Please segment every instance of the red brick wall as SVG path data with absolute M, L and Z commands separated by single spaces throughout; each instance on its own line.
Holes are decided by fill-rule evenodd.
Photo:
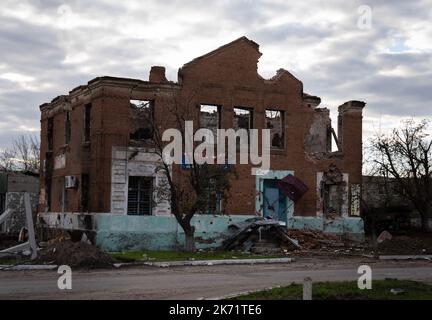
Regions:
M 54 101 L 42 108 L 41 123 L 41 159 L 43 164 L 47 147 L 46 137 L 47 118 L 53 116 L 55 120 L 54 156 L 65 152 L 67 160 L 65 169 L 53 171 L 53 203 L 50 211 L 61 211 L 61 179 L 66 175 L 90 174 L 90 212 L 110 212 L 111 176 L 111 154 L 113 146 L 129 146 L 129 99 L 155 100 L 155 118 L 163 128 L 175 126 L 173 120 L 167 113 L 167 106 L 177 104 L 189 109 L 188 118 L 195 121 L 194 128 L 200 127 L 197 121 L 198 110 L 197 106 L 201 103 L 213 104 L 222 106 L 222 127 L 227 129 L 233 126 L 233 108 L 237 106 L 253 108 L 255 128 L 262 129 L 265 125 L 265 108 L 284 110 L 285 114 L 285 150 L 274 152 L 271 156 L 271 170 L 291 170 L 308 185 L 309 190 L 295 206 L 295 214 L 312 216 L 316 214 L 316 175 L 318 171 L 325 171 L 331 163 L 335 164 L 341 172 L 348 173 L 350 183 L 361 183 L 361 163 L 362 119 L 361 108 L 355 104 L 344 106 L 339 121 L 344 126 L 338 130 L 342 144 L 342 155 L 312 160 L 305 152 L 304 141 L 310 129 L 315 111 L 303 102 L 303 83 L 287 72 L 282 70 L 271 80 L 265 80 L 257 74 L 257 62 L 261 54 L 256 46 L 245 40 L 241 40 L 234 44 L 188 64 L 179 71 L 179 84 L 167 83 L 160 73 L 154 73 L 153 78 L 159 83 L 153 83 L 136 80 L 106 78 L 93 80 L 88 85 L 73 91 L 69 97 L 71 107 L 72 125 L 72 138 L 68 147 L 64 149 L 64 111 L 61 103 Z M 238 178 L 232 181 L 231 196 L 225 212 L 232 214 L 255 214 L 255 176 L 251 175 L 251 167 L 247 165 L 236 165 Z M 90 145 L 83 145 L 84 105 L 92 102 L 91 141 Z M 80 188 L 69 190 L 69 211 L 80 211 Z M 41 188 L 44 188 L 44 174 L 41 174 Z M 45 211 L 45 204 L 41 202 L 40 211 Z

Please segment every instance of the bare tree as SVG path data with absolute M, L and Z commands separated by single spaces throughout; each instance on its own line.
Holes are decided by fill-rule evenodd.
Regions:
M 12 149 L 4 149 L 4 150 L 0 150 L 0 171 L 4 171 L 8 172 L 16 170 L 15 169 L 15 155 Z
M 156 119 L 153 117 L 148 117 L 147 121 L 152 124 L 154 153 L 157 154 L 161 162 L 158 171 L 162 173 L 166 179 L 166 190 L 159 192 L 168 195 L 172 214 L 173 214 L 185 233 L 185 251 L 193 251 L 195 248 L 194 226 L 190 223 L 195 214 L 204 213 L 215 213 L 216 209 L 214 204 L 219 200 L 224 201 L 228 199 L 229 195 L 228 191 L 230 187 L 230 175 L 235 174 L 234 168 L 226 165 L 208 164 L 197 164 L 195 159 L 191 159 L 191 163 L 184 166 L 176 164 L 171 165 L 166 162 L 163 155 L 164 149 L 167 142 L 162 141 L 162 137 L 164 128 L 177 128 L 181 133 L 185 142 L 185 121 L 193 119 L 197 111 L 192 102 L 192 98 L 181 98 L 174 94 L 170 103 L 164 106 L 164 119 Z
M 37 173 L 39 170 L 39 139 L 34 135 L 27 135 L 21 134 L 15 138 L 12 142 L 12 147 L 4 150 L 0 152 L 0 169 L 4 171 L 25 171 Z
M 397 185 L 396 192 L 410 203 L 418 212 L 421 218 L 422 231 L 429 231 L 428 219 L 432 217 L 432 140 L 428 132 L 429 120 L 423 120 L 418 123 L 411 119 L 403 122 L 402 127 L 393 129 L 391 134 L 378 134 L 372 139 L 371 144 L 373 155 L 373 160 L 377 167 L 378 173 L 382 176 L 395 179 L 395 184 Z

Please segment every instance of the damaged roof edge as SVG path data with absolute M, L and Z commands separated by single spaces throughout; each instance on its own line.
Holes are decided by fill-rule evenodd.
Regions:
M 278 69 L 275 75 L 269 79 L 265 79 L 261 76 L 259 74 L 259 77 L 268 83 L 276 82 L 278 81 L 285 75 L 293 79 L 294 79 L 301 84 L 302 88 L 303 86 L 303 82 L 300 80 L 290 72 L 287 70 L 283 68 L 279 68 L 281 69 Z
M 139 79 L 118 77 L 106 76 L 102 76 L 91 79 L 86 85 L 80 85 L 74 88 L 70 91 L 68 95 L 60 95 L 56 97 L 50 102 L 44 103 L 39 106 L 39 109 L 42 111 L 48 108 L 52 108 L 55 105 L 60 102 L 65 102 L 65 100 L 69 100 L 72 96 L 79 94 L 82 90 L 90 89 L 102 84 L 106 84 L 121 85 L 119 84 L 136 86 L 143 85 L 156 85 L 161 88 L 165 87 L 177 87 L 178 83 L 170 81 L 165 83 L 155 83 Z
M 312 103 L 315 106 L 313 107 L 318 107 L 321 103 L 321 98 L 317 96 L 311 95 L 307 93 L 303 93 L 303 101 L 306 102 Z
M 42 111 L 48 108 L 51 108 L 61 103 L 70 102 L 70 96 L 68 95 L 60 95 L 51 100 L 51 102 L 41 104 L 39 107 L 40 111 Z
M 357 100 L 351 100 L 344 103 L 338 107 L 338 112 L 341 113 L 342 113 L 349 110 L 361 110 L 366 106 L 366 102 Z
M 259 51 L 259 44 L 249 39 L 245 36 L 243 36 L 233 41 L 203 55 L 196 58 L 184 64 L 179 70 L 180 73 L 183 68 L 184 68 L 194 64 L 208 57 L 210 57 L 240 42 L 245 42 L 250 45 L 261 55 L 263 54 Z

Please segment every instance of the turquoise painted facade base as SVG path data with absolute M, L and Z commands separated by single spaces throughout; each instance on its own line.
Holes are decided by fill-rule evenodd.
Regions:
M 344 217 L 338 218 L 331 220 L 327 220 L 321 217 L 309 217 L 293 216 L 288 219 L 288 223 L 287 225 L 288 229 L 305 229 L 318 230 L 322 231 L 326 233 L 330 233 L 344 236 L 348 239 L 361 242 L 364 241 L 364 223 L 362 219 L 358 217 Z
M 101 214 L 96 216 L 96 244 L 102 249 L 108 251 L 158 250 L 174 250 L 184 248 L 185 235 L 181 227 L 173 216 L 133 216 L 105 214 Z M 219 247 L 226 238 L 230 236 L 228 226 L 233 223 L 241 222 L 254 217 L 250 215 L 234 216 L 197 215 L 192 219 L 192 223 L 195 227 L 195 242 L 197 249 L 202 249 L 215 248 Z
M 104 250 L 111 251 L 158 250 L 172 250 L 183 249 L 185 240 L 184 233 L 174 216 L 134 216 L 104 213 L 90 214 L 60 213 L 44 213 L 39 216 L 37 225 L 49 228 L 80 231 L 88 233 L 98 246 Z M 192 223 L 195 227 L 195 242 L 198 249 L 218 248 L 224 240 L 231 236 L 233 231 L 228 229 L 229 225 L 257 217 L 253 215 L 218 216 L 214 215 L 194 215 Z M 364 241 L 364 229 L 363 220 L 358 217 L 342 217 L 332 220 L 327 220 L 320 217 L 295 216 L 288 216 L 287 223 L 287 229 L 307 229 L 318 230 L 328 233 L 341 235 L 350 240 Z

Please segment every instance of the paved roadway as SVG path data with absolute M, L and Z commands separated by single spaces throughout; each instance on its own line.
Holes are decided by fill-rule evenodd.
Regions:
M 418 280 L 432 283 L 432 262 L 422 261 L 379 261 L 366 258 L 300 258 L 290 264 L 260 265 L 253 266 L 247 265 L 160 268 L 150 267 L 140 267 L 104 270 L 79 270 L 73 271 L 72 282 L 72 290 L 61 291 L 57 287 L 57 280 L 59 276 L 55 271 L 0 271 L 0 299 L 189 299 L 216 298 L 229 294 L 298 282 L 308 276 L 317 281 L 357 280 L 358 276 L 357 271 L 359 266 L 365 264 L 370 265 L 373 271 L 373 279 L 393 278 Z

